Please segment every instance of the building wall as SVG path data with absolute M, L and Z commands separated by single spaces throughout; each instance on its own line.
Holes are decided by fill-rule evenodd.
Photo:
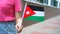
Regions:
M 56 16 L 59 15 L 60 15 L 60 9 L 48 7 L 44 6 L 46 7 L 39 5 L 37 5 L 29 3 L 27 4 L 32 5 L 44 7 L 45 13 L 45 20 Z M 24 27 L 26 27 L 37 23 L 38 22 L 32 21 L 25 21 L 24 19 L 23 23 Z M 26 2 L 23 2 L 23 7 L 25 3 Z M 24 7 L 23 8 L 24 10 Z
M 54 17 L 58 15 L 60 15 L 60 9 L 48 7 L 44 7 L 45 9 L 45 19 L 48 19 Z

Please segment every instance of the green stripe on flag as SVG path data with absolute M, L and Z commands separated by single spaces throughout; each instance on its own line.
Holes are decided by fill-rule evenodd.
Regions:
M 28 20 L 39 21 L 44 21 L 44 16 L 31 16 L 29 17 L 24 19 L 24 20 Z

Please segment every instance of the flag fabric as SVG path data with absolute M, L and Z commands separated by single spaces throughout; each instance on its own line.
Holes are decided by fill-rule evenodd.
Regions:
M 37 21 L 44 21 L 44 7 L 42 7 L 30 6 L 28 5 L 26 8 L 24 16 L 24 20 L 28 20 Z
M 24 13 L 24 18 L 26 18 L 36 13 L 28 6 L 26 6 L 25 15 Z

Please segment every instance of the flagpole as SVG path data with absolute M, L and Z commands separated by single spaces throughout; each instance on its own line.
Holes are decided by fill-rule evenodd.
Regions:
M 25 11 L 27 6 L 27 2 L 26 1 L 25 5 L 22 16 L 22 20 L 23 22 Z

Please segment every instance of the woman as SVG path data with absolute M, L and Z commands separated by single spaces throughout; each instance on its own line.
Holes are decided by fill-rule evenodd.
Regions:
M 0 34 L 16 34 L 22 30 L 22 24 L 21 21 L 22 23 L 21 14 L 22 8 L 21 4 L 21 0 L 0 0 Z

